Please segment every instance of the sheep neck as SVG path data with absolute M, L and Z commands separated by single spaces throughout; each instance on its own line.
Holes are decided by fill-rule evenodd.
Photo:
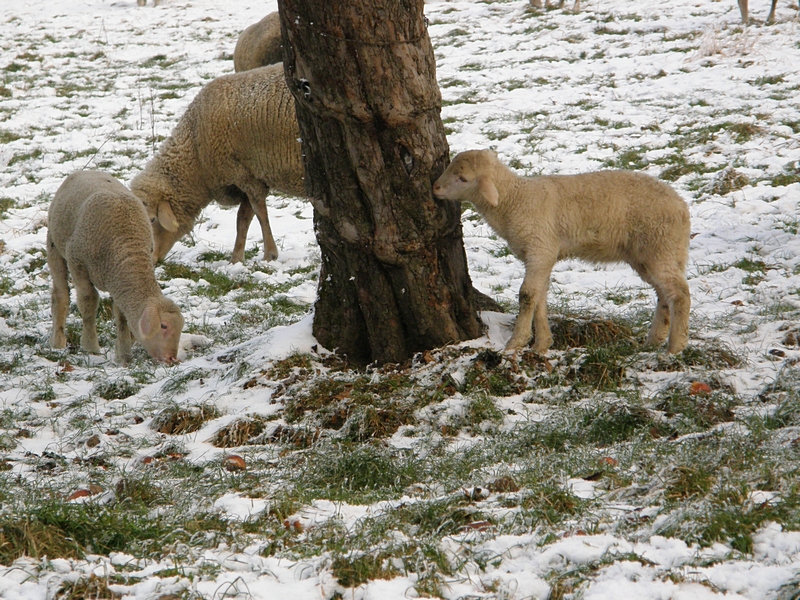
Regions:
M 132 325 L 132 330 L 138 330 L 133 326 L 139 319 L 147 306 L 155 299 L 163 296 L 161 289 L 155 277 L 150 256 L 146 253 L 135 252 L 118 258 L 115 262 L 116 266 L 112 277 L 106 277 L 104 289 L 112 296 L 114 302 Z
M 494 207 L 477 194 L 473 201 L 477 209 L 492 228 L 502 237 L 507 238 L 509 228 L 515 220 L 519 201 L 522 195 L 518 190 L 521 186 L 523 179 L 515 174 L 499 162 L 490 177 L 498 192 L 498 205 Z
M 170 196 L 177 201 L 170 203 L 172 209 L 182 226 L 182 235 L 190 231 L 194 221 L 211 199 L 211 191 L 206 170 L 201 168 L 196 142 L 191 134 L 193 128 L 180 123 L 163 144 L 157 156 L 152 160 L 155 177 L 161 180 L 171 192 Z

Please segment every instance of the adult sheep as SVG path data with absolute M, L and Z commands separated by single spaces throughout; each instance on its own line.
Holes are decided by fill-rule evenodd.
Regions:
M 243 30 L 238 39 L 234 51 L 233 58 L 235 72 L 240 72 L 278 63 L 283 63 L 279 14 L 277 11 L 269 14 L 259 21 Z
M 511 250 L 525 265 L 525 276 L 519 292 L 519 316 L 506 349 L 520 349 L 530 341 L 533 319 L 534 351 L 545 352 L 553 342 L 547 318 L 546 302 L 551 270 L 559 259 L 573 257 L 601 263 L 626 262 L 648 283 L 654 287 L 657 295 L 656 311 L 647 339 L 649 345 L 661 344 L 669 331 L 668 352 L 677 354 L 687 346 L 691 294 L 685 276 L 690 235 L 690 218 L 687 205 L 675 191 L 666 184 L 644 174 L 627 171 L 606 171 L 575 175 L 519 177 L 501 163 L 492 150 L 473 150 L 458 154 L 432 187 L 436 198 L 471 202 L 496 232 L 507 241 Z
M 213 200 L 224 206 L 238 206 L 236 238 L 231 263 L 243 261 L 247 232 L 254 214 L 260 222 L 264 244 L 264 260 L 275 260 L 278 250 L 271 232 L 265 199 L 271 190 L 297 196 L 304 195 L 302 155 L 293 98 L 285 82 L 282 63 L 219 77 L 200 90 L 157 153 L 131 181 L 131 190 L 142 200 L 152 220 L 155 245 L 154 260 L 162 260 L 175 242 L 190 231 L 203 208 Z
M 77 294 L 77 303 L 82 319 L 81 349 L 95 354 L 100 351 L 96 328 L 96 317 L 99 301 L 98 288 L 111 294 L 117 330 L 115 349 L 117 361 L 126 364 L 131 358 L 131 333 L 155 360 L 171 363 L 177 360 L 178 345 L 184 320 L 176 304 L 163 295 L 154 274 L 152 259 L 153 237 L 148 216 L 141 203 L 127 188 L 108 174 L 95 171 L 77 171 L 68 176 L 56 192 L 48 210 L 47 256 L 52 282 L 51 307 L 52 319 L 51 347 L 66 348 L 65 326 L 69 308 L 68 272 L 72 278 Z

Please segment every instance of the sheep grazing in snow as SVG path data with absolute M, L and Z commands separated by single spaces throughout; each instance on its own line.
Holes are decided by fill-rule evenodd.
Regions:
M 235 47 L 233 57 L 235 72 L 241 72 L 282 62 L 281 30 L 280 26 L 279 13 L 276 11 L 269 14 L 258 22 L 248 27 L 240 34 Z
M 533 350 L 545 352 L 553 342 L 545 308 L 551 270 L 559 259 L 573 257 L 601 263 L 625 261 L 657 292 L 657 307 L 647 340 L 650 345 L 661 344 L 669 331 L 668 352 L 677 354 L 687 346 L 690 302 L 689 288 L 685 276 L 690 235 L 690 218 L 687 205 L 674 190 L 664 183 L 646 175 L 627 171 L 606 171 L 575 175 L 519 177 L 499 161 L 496 154 L 489 150 L 474 150 L 458 154 L 432 187 L 436 198 L 471 202 L 496 232 L 507 241 L 511 250 L 525 265 L 525 275 L 519 294 L 520 311 L 507 349 L 519 349 L 529 343 L 533 319 L 535 336 Z
M 259 218 L 264 242 L 264 260 L 273 260 L 279 255 L 269 223 L 265 198 L 271 190 L 297 196 L 304 195 L 302 154 L 293 98 L 285 82 L 282 63 L 219 77 L 208 84 L 199 92 L 155 156 L 131 182 L 131 189 L 143 202 L 152 220 L 155 242 L 154 260 L 162 260 L 175 242 L 190 231 L 203 208 L 213 200 L 224 206 L 238 206 L 237 231 L 231 263 L 243 261 L 247 232 L 254 214 Z
M 69 310 L 70 294 L 68 284 L 68 272 L 77 291 L 77 303 L 82 319 L 81 349 L 94 353 L 100 352 L 96 328 L 96 317 L 99 301 L 98 289 L 110 292 L 117 329 L 116 360 L 126 364 L 131 358 L 131 332 L 154 359 L 169 363 L 176 362 L 179 342 L 184 320 L 176 304 L 164 296 L 155 278 L 152 261 L 153 237 L 149 219 L 140 201 L 124 186 L 108 174 L 95 171 L 78 171 L 68 176 L 55 193 L 48 212 L 47 258 L 52 280 L 52 324 L 51 347 L 66 348 L 65 324 Z

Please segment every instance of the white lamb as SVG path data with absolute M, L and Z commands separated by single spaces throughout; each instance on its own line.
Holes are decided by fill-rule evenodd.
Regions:
M 525 275 L 519 294 L 520 313 L 506 349 L 520 349 L 530 341 L 533 320 L 534 350 L 541 353 L 552 345 L 552 336 L 547 319 L 546 300 L 551 271 L 559 259 L 574 257 L 600 263 L 626 262 L 648 283 L 654 287 L 657 295 L 656 311 L 647 339 L 647 345 L 661 344 L 669 331 L 668 352 L 679 353 L 687 346 L 690 303 L 689 287 L 685 275 L 690 235 L 690 218 L 687 205 L 669 185 L 643 174 L 627 171 L 605 171 L 576 175 L 519 177 L 499 161 L 496 154 L 489 150 L 473 150 L 458 154 L 432 187 L 436 198 L 471 202 L 496 232 L 507 241 L 512 251 L 525 265 Z
M 117 330 L 116 361 L 126 364 L 131 358 L 131 332 L 154 359 L 169 363 L 176 362 L 179 342 L 184 320 L 177 305 L 163 295 L 154 274 L 152 259 L 153 237 L 149 218 L 140 200 L 118 181 L 106 173 L 94 171 L 77 171 L 68 176 L 55 193 L 48 212 L 47 258 L 52 280 L 51 310 L 52 321 L 51 347 L 66 348 L 65 326 L 69 308 L 68 272 L 72 278 L 77 294 L 77 303 L 82 319 L 81 349 L 95 354 L 100 351 L 96 328 L 96 317 L 99 301 L 98 288 L 111 294 Z

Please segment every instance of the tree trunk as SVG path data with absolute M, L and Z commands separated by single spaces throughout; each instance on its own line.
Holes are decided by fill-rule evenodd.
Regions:
M 475 337 L 482 334 L 463 246 L 459 204 L 433 200 L 431 186 L 449 162 L 449 151 L 440 117 L 441 99 L 435 76 L 435 61 L 423 13 L 423 0 L 279 0 L 287 82 L 295 97 L 306 170 L 306 188 L 314 208 L 314 222 L 322 260 L 313 331 L 320 343 L 359 364 L 405 361 L 416 352 Z

